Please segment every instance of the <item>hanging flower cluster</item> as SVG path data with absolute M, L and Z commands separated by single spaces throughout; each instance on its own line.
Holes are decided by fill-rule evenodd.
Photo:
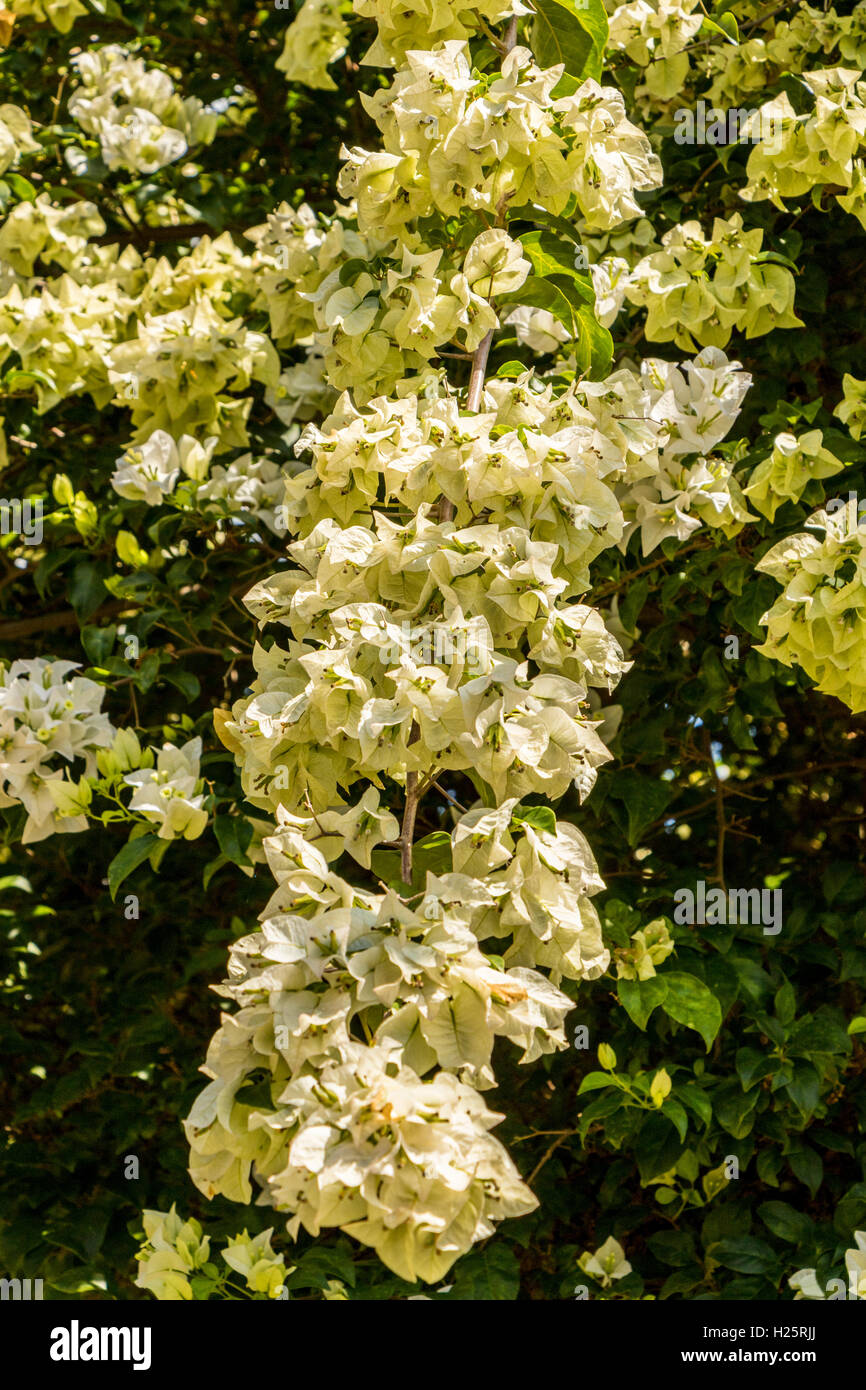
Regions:
M 581 832 L 519 803 L 529 793 L 557 799 L 573 784 L 585 797 L 608 753 L 598 734 L 589 692 L 611 689 L 628 663 L 597 612 L 579 602 L 593 557 L 622 538 L 625 517 L 613 488 L 640 453 L 641 426 L 618 422 L 615 390 L 483 378 L 500 299 L 517 302 L 533 268 L 530 251 L 506 227 L 509 205 L 541 200 L 561 210 L 570 196 L 601 229 L 638 214 L 635 191 L 658 182 L 658 165 L 644 136 L 626 121 L 620 94 L 586 79 L 571 96 L 551 98 L 563 69 L 539 70 L 526 48 L 513 47 L 491 75 L 473 71 L 466 40 L 450 37 L 430 52 L 411 48 L 392 85 L 368 102 L 387 148 L 351 151 L 340 190 L 357 203 L 325 229 L 307 212 L 282 208 L 251 237 L 275 336 L 320 350 L 327 384 L 342 391 L 328 420 L 305 430 L 297 451 L 311 463 L 285 485 L 289 566 L 256 585 L 245 600 L 257 619 L 286 633 L 256 647 L 253 691 L 217 718 L 218 733 L 238 759 L 246 796 L 277 821 L 263 848 L 278 885 L 256 934 L 235 943 L 223 995 L 239 1007 L 223 1018 L 204 1069 L 212 1079 L 186 1120 L 194 1180 L 205 1193 L 249 1201 L 254 1177 L 265 1200 L 290 1213 L 289 1230 L 342 1226 L 406 1279 L 436 1280 L 498 1220 L 530 1210 L 535 1202 L 491 1128 L 498 1120 L 478 1092 L 491 1086 L 493 1040 L 508 1037 L 528 1062 L 565 1044 L 562 1021 L 571 1004 L 558 982 L 596 977 L 610 963 L 590 896 L 603 886 Z M 423 799 L 439 802 L 450 829 L 434 834 L 438 857 L 428 870 L 413 828 Z M 472 381 L 465 398 L 434 360 L 438 344 L 451 343 L 472 357 Z M 430 246 L 431 223 L 460 211 L 468 232 L 447 246 Z M 670 415 L 700 419 L 695 389 L 666 383 Z M 343 856 L 386 875 L 379 892 L 359 887 L 340 872 Z M 657 457 L 673 430 L 659 419 L 643 431 Z M 467 809 L 448 788 L 457 774 L 479 794 Z

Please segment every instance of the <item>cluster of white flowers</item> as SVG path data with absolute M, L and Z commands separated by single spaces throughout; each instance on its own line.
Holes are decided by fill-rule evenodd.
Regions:
M 844 464 L 823 445 L 823 432 L 817 429 L 808 431 L 799 437 L 787 431 L 775 436 L 771 454 L 759 463 L 753 471 L 744 492 L 750 503 L 772 522 L 779 507 L 786 501 L 798 501 L 810 480 L 832 476 L 843 469 Z
M 245 423 L 252 404 L 251 396 L 231 394 L 247 392 L 252 380 L 275 386 L 279 377 L 279 361 L 272 343 L 265 335 L 247 329 L 241 319 L 225 320 L 210 299 L 192 298 L 184 308 L 137 319 L 137 335 L 116 344 L 107 355 L 108 377 L 121 403 L 130 405 L 133 425 L 140 426 L 142 439 L 158 428 L 178 437 L 187 433 L 202 440 L 214 434 L 219 440 L 219 449 L 248 445 Z
M 62 784 L 62 759 L 69 763 L 83 758 L 85 777 L 96 772 L 96 750 L 111 746 L 115 732 L 101 708 L 105 688 L 90 679 L 69 674 L 79 668 L 77 663 L 36 658 L 0 667 L 0 806 L 23 805 L 28 814 L 22 842 L 37 842 L 56 832 L 67 833 L 86 829 L 87 821 L 85 815 L 61 816 L 51 792 L 51 782 Z
M 778 18 L 776 10 L 751 16 L 748 30 L 739 34 L 738 42 L 715 42 L 707 49 L 702 26 L 705 16 L 719 23 L 718 11 L 708 16 L 697 0 L 631 0 L 625 4 L 604 0 L 609 13 L 609 50 L 621 53 L 642 72 L 634 97 L 644 115 L 668 116 L 675 103 L 681 103 L 685 95 L 696 97 L 701 84 L 709 77 L 710 84 L 703 94 L 709 105 L 722 110 L 733 109 L 763 93 L 787 73 L 800 74 L 834 54 L 839 62 L 861 69 L 866 65 L 866 4 L 861 0 L 846 14 L 802 3 L 790 21 Z M 741 26 L 744 16 L 737 10 Z
M 288 29 L 282 53 L 275 66 L 291 82 L 299 82 L 313 89 L 336 89 L 336 84 L 327 71 L 327 66 L 345 53 L 348 39 L 344 0 L 304 0 L 298 15 Z
M 760 133 L 767 132 L 750 153 L 747 168 L 748 182 L 739 195 L 746 200 L 770 199 L 776 207 L 785 208 L 784 200 L 800 196 L 819 186 L 832 186 L 840 206 L 857 217 L 866 228 L 866 159 L 862 156 L 866 140 L 866 86 L 860 69 L 835 68 L 806 73 L 802 79 L 814 98 L 814 110 L 798 116 L 785 91 L 762 106 L 752 119 Z
M 176 838 L 193 839 L 201 835 L 208 821 L 208 814 L 203 808 L 203 782 L 200 776 L 201 738 L 194 738 L 182 746 L 166 743 L 158 753 L 155 766 L 149 766 L 127 773 L 124 782 L 135 789 L 129 803 L 130 810 L 140 813 L 146 821 L 158 827 L 157 834 L 160 839 L 171 840 Z
M 779 81 L 785 73 L 801 74 L 813 66 L 816 57 L 826 59 L 836 52 L 843 64 L 863 68 L 866 63 L 866 4 L 860 0 L 848 14 L 840 14 L 833 8 L 822 9 L 804 2 L 790 21 L 779 20 L 771 13 L 767 15 L 767 31 L 743 39 L 738 45 L 720 45 L 711 50 L 708 67 L 713 80 L 708 92 L 709 101 L 719 107 L 737 106 L 743 99 L 751 99 Z
M 155 506 L 176 495 L 179 481 L 187 482 L 185 503 L 201 513 L 233 521 L 254 518 L 278 534 L 284 531 L 283 506 L 285 474 L 278 464 L 246 454 L 234 460 L 226 467 L 212 464 L 212 455 L 219 442 L 218 436 L 212 435 L 200 443 L 192 435 L 182 434 L 177 440 L 164 429 L 156 429 L 139 445 L 131 445 L 120 457 L 110 481 L 113 488 L 121 497 Z
M 377 27 L 376 37 L 364 59 L 365 63 L 383 66 L 393 66 L 402 63 L 410 49 L 432 49 L 449 40 L 464 40 L 477 32 L 480 23 L 496 24 L 515 15 L 519 16 L 531 13 L 530 7 L 519 0 L 481 0 L 470 8 L 439 0 L 354 0 L 353 10 L 360 16 L 374 20 Z
M 672 341 L 685 350 L 695 350 L 696 344 L 725 348 L 733 330 L 744 331 L 748 339 L 777 329 L 803 326 L 794 313 L 794 280 L 790 270 L 761 258 L 762 229 L 744 230 L 742 217 L 735 213 L 728 219 L 716 218 L 710 235 L 705 235 L 697 220 L 675 226 L 662 239 L 663 249 L 644 257 L 625 279 L 625 296 L 632 304 L 648 308 L 645 336 L 655 342 Z
M 193 145 L 211 143 L 217 131 L 218 114 L 207 110 L 197 97 L 181 98 L 167 72 L 147 67 L 143 59 L 135 57 L 117 44 L 101 48 L 87 50 L 71 59 L 81 83 L 71 93 L 68 103 L 70 115 L 86 133 L 99 138 L 102 158 L 110 170 L 121 168 L 149 174 L 183 157 Z
M 283 206 L 250 235 L 258 295 L 278 344 L 308 350 L 302 370 L 311 392 L 342 391 L 324 424 L 307 426 L 297 448 L 308 466 L 287 481 L 284 507 L 290 566 L 255 585 L 245 601 L 257 620 L 286 628 L 286 640 L 256 647 L 253 689 L 214 722 L 238 761 L 246 797 L 277 821 L 263 848 L 277 883 L 258 932 L 234 945 L 223 994 L 238 1007 L 223 1018 L 204 1069 L 212 1079 L 187 1119 L 194 1179 L 202 1191 L 247 1202 L 255 1179 L 265 1200 L 290 1213 L 290 1233 L 337 1225 L 373 1248 L 403 1278 L 437 1280 L 498 1218 L 530 1210 L 535 1202 L 490 1129 L 497 1119 L 477 1093 L 495 1083 L 491 1061 L 495 1037 L 510 1038 L 527 1062 L 565 1045 L 562 978 L 593 979 L 610 964 L 590 897 L 602 887 L 589 847 L 574 826 L 524 816 L 518 799 L 529 792 L 557 798 L 572 784 L 585 797 L 607 753 L 590 695 L 611 690 L 628 663 L 598 612 L 580 601 L 593 557 L 621 540 L 626 522 L 616 493 L 631 460 L 670 441 L 667 424 L 619 422 L 615 394 L 577 384 L 564 392 L 531 376 L 479 383 L 479 401 L 463 405 L 434 358 L 446 342 L 477 354 L 501 321 L 495 301 L 518 295 L 531 270 L 529 253 L 504 227 L 506 207 L 536 200 L 561 210 L 573 193 L 588 223 L 602 230 L 638 215 L 635 191 L 659 184 L 659 166 L 616 91 L 586 80 L 572 96 L 551 97 L 563 69 L 542 70 L 518 47 L 489 75 L 478 74 L 451 6 L 433 13 L 459 28 L 432 51 L 410 47 L 391 87 L 368 100 L 387 148 L 350 153 L 341 191 L 356 202 L 329 221 Z M 411 823 L 419 799 L 458 772 L 477 784 L 481 801 L 455 810 L 438 871 L 413 868 Z M 431 248 L 416 221 L 468 209 L 490 213 L 462 243 Z M 398 61 L 407 12 L 377 3 L 381 42 Z M 335 866 L 343 854 L 386 875 L 379 893 L 356 887 Z M 298 410 L 288 373 L 263 379 L 275 404 L 284 390 L 292 418 Z M 405 797 L 403 828 L 381 798 L 387 779 Z
M 408 51 L 406 68 L 399 71 L 391 87 L 365 99 L 366 106 L 384 136 L 384 149 L 378 153 L 354 147 L 337 184 L 343 195 L 357 200 L 359 228 L 401 234 L 408 223 L 436 211 L 454 215 L 467 208 L 495 215 L 505 205 L 541 204 L 556 213 L 562 212 L 573 194 L 587 223 L 602 230 L 639 215 L 635 192 L 659 186 L 662 170 L 645 134 L 627 120 L 620 92 L 587 79 L 572 95 L 553 97 L 563 68 L 538 69 L 528 49 L 517 47 L 503 60 L 501 72 L 490 77 L 472 72 L 467 44 L 453 39 L 434 52 Z
M 779 580 L 785 589 L 761 620 L 768 626 L 767 640 L 758 650 L 788 666 L 799 666 L 817 682 L 818 690 L 838 697 L 857 714 L 866 708 L 866 526 L 856 508 L 846 505 L 836 510 L 818 510 L 806 524 L 813 531 L 824 531 L 824 536 L 797 534 L 775 544 L 758 563 L 757 569 Z
M 54 263 L 68 270 L 74 269 L 86 247 L 89 237 L 98 236 L 105 232 L 105 224 L 95 204 L 82 201 L 57 207 L 47 193 L 41 193 L 31 202 L 23 202 L 14 206 L 0 228 L 0 259 L 23 277 L 31 276 L 37 258 L 48 264 Z
M 195 1296 L 191 1280 L 197 1277 L 214 1287 L 221 1276 L 213 1262 L 210 1237 L 204 1236 L 200 1223 L 193 1219 L 185 1221 L 179 1216 L 174 1203 L 168 1212 L 143 1210 L 144 1240 L 136 1257 L 139 1267 L 135 1284 L 162 1301 L 192 1301 Z M 251 1296 L 258 1294 L 271 1298 L 283 1296 L 286 1278 L 294 1271 L 285 1265 L 284 1258 L 274 1252 L 271 1243 L 272 1227 L 251 1238 L 247 1231 L 227 1240 L 220 1254 L 231 1272 L 242 1275 Z
M 210 1238 L 204 1237 L 200 1223 L 194 1220 L 182 1221 L 173 1203 L 169 1213 L 145 1209 L 142 1214 L 146 1241 L 136 1257 L 139 1263 L 136 1286 L 149 1291 L 162 1301 L 190 1301 L 193 1296 L 189 1278 L 204 1267 L 210 1258 Z
M 110 480 L 113 488 L 121 496 L 132 501 L 142 501 L 152 506 L 160 504 L 165 497 L 172 494 L 181 475 L 195 481 L 203 481 L 208 473 L 211 455 L 218 441 L 214 435 L 201 444 L 190 435 L 181 434 L 177 441 L 165 430 L 156 429 L 142 444 L 130 446 L 117 461 L 116 469 Z
M 105 737 L 77 781 L 67 769 L 66 776 L 58 774 L 47 781 L 47 791 L 56 809 L 56 820 L 44 831 L 85 829 L 88 815 L 99 818 L 93 807 L 94 793 L 108 793 L 112 802 L 125 808 L 119 812 L 112 806 L 108 820 L 129 819 L 157 827 L 157 838 L 168 841 L 179 838 L 192 839 L 201 835 L 208 822 L 208 815 L 204 808 L 204 783 L 200 775 L 201 738 L 192 739 L 182 746 L 166 743 L 161 750 L 142 747 L 133 729 L 114 729 L 109 725 Z M 125 807 L 120 797 L 129 788 L 134 789 Z
M 250 453 L 234 460 L 226 467 L 218 465 L 212 469 L 208 480 L 196 490 L 196 506 L 207 512 L 236 521 L 254 518 L 278 535 L 286 532 L 284 499 L 286 475 L 278 464 L 268 459 L 254 459 Z
M 106 358 L 123 331 L 135 304 L 133 283 L 138 257 L 134 251 L 119 256 L 117 248 L 105 248 L 103 257 L 94 257 L 94 274 L 85 266 L 42 283 L 29 279 L 11 284 L 0 300 L 0 363 L 16 353 L 23 371 L 33 373 L 39 412 L 48 410 L 66 396 L 88 392 L 101 409 L 114 395 L 106 374 Z
M 609 49 L 623 53 L 644 72 L 644 82 L 636 91 L 637 98 L 648 97 L 657 101 L 668 101 L 681 93 L 689 77 L 690 59 L 686 49 L 700 29 L 704 16 L 698 0 L 630 0 L 630 3 L 615 5 L 610 14 Z

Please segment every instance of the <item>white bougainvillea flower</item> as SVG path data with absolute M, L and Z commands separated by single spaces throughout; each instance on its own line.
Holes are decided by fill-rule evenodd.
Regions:
M 135 788 L 129 804 L 131 810 L 140 812 L 146 820 L 156 825 L 158 838 L 170 840 L 176 838 L 195 839 L 203 832 L 208 820 L 207 812 L 203 809 L 203 783 L 200 777 L 201 738 L 194 738 L 181 747 L 166 743 L 158 754 L 155 766 L 128 773 L 124 778 L 126 784 Z

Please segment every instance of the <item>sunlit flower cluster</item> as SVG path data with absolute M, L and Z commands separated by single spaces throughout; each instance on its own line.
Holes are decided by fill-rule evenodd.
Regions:
M 744 230 L 742 217 L 735 213 L 728 219 L 716 218 L 708 235 L 695 220 L 676 226 L 662 238 L 663 249 L 642 259 L 629 276 L 625 294 L 631 304 L 648 308 L 645 334 L 650 341 L 672 341 L 685 350 L 694 351 L 696 344 L 725 348 L 734 330 L 744 331 L 747 338 L 758 337 L 775 329 L 802 326 L 794 311 L 794 279 L 789 269 L 761 258 L 762 229 Z
M 789 432 L 783 432 L 774 439 L 771 454 L 757 465 L 751 474 L 744 493 L 750 504 L 772 521 L 778 508 L 786 501 L 798 501 L 810 480 L 827 478 L 842 470 L 845 465 L 824 446 L 822 430 L 811 430 L 798 437 Z
M 572 95 L 552 97 L 562 69 L 539 70 L 527 49 L 516 47 L 503 61 L 500 75 L 473 75 L 466 43 L 453 39 L 434 52 L 411 51 L 391 87 L 364 101 L 383 134 L 384 148 L 380 153 L 353 148 L 338 184 L 341 194 L 356 199 L 361 230 L 378 229 L 400 235 L 407 224 L 434 211 L 453 215 L 466 208 L 496 215 L 504 206 L 538 203 L 560 213 L 573 193 L 587 224 L 603 229 L 640 215 L 636 192 L 658 186 L 662 171 L 645 135 L 627 120 L 621 94 L 588 78 Z
M 610 17 L 610 32 L 609 45 L 611 50 L 624 52 L 644 73 L 644 83 L 636 94 L 666 101 L 681 92 L 687 81 L 690 69 L 690 59 L 686 49 L 701 28 L 703 16 L 698 0 L 633 0 L 613 8 Z
M 208 820 L 207 812 L 203 809 L 204 793 L 200 775 L 201 739 L 196 738 L 181 746 L 168 743 L 158 752 L 155 764 L 127 773 L 124 778 L 125 783 L 134 789 L 129 802 L 130 810 L 137 812 L 148 822 L 157 827 L 156 833 L 160 839 L 169 840 L 181 837 L 188 840 L 196 838 L 203 832 Z
M 109 169 L 123 168 L 149 174 L 183 157 L 193 145 L 210 143 L 215 135 L 219 118 L 194 97 L 181 98 L 168 74 L 159 69 L 147 67 L 143 59 L 135 57 L 117 44 L 86 51 L 71 59 L 81 82 L 68 97 L 69 113 L 82 129 L 99 140 L 102 158 Z
M 781 582 L 785 589 L 762 619 L 768 629 L 767 639 L 759 650 L 789 666 L 800 666 L 823 693 L 837 696 L 857 714 L 866 708 L 866 526 L 857 508 L 848 505 L 816 512 L 807 524 L 812 531 L 823 531 L 823 539 L 809 534 L 796 534 L 774 545 L 756 566 Z
M 798 115 L 785 91 L 762 106 L 753 120 L 770 134 L 754 146 L 747 165 L 748 182 L 739 195 L 748 200 L 770 199 L 776 207 L 785 208 L 784 200 L 799 197 L 820 186 L 832 187 L 840 205 L 866 226 L 866 164 L 861 152 L 866 141 L 866 84 L 859 69 L 834 68 L 804 74 L 803 81 L 814 98 L 814 108 Z
M 313 89 L 336 89 L 336 83 L 327 71 L 328 65 L 344 54 L 347 46 L 348 31 L 343 0 L 305 0 L 287 32 L 282 53 L 275 66 L 291 82 L 299 82 Z

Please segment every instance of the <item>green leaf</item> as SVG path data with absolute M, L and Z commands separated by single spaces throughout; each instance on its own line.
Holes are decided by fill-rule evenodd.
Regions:
M 223 854 L 220 855 L 206 865 L 203 871 L 202 880 L 203 888 L 206 892 L 213 877 L 219 870 L 227 865 L 231 861 Z
M 15 173 L 7 172 L 4 177 L 6 182 L 20 201 L 29 202 L 35 202 L 37 195 L 37 190 L 31 182 L 23 176 Z
M 565 327 L 573 342 L 573 350 L 580 372 L 597 378 L 605 374 L 612 358 L 613 346 L 611 334 L 599 325 L 585 297 L 585 292 L 579 281 L 562 274 L 551 276 L 530 275 L 519 290 L 498 299 L 501 305 L 526 305 L 547 310 Z
M 161 673 L 163 678 L 178 689 L 188 702 L 192 702 L 197 699 L 201 691 L 200 681 L 191 671 L 180 669 L 171 671 L 165 670 Z
M 620 622 L 627 633 L 635 635 L 637 620 L 649 596 L 650 582 L 647 577 L 641 577 L 629 584 L 624 597 L 621 601 L 618 614 Z
M 108 880 L 111 899 L 115 900 L 117 891 L 122 882 L 142 863 L 159 844 L 159 838 L 150 832 L 129 841 L 112 860 L 108 868 Z
M 116 641 L 117 633 L 116 625 L 112 624 L 106 627 L 86 626 L 81 629 L 80 637 L 82 646 L 90 662 L 96 666 L 103 666 L 113 650 Z
M 718 1001 L 707 986 L 695 976 L 679 972 L 665 972 L 663 978 L 667 989 L 662 1005 L 665 1012 L 678 1022 L 698 1032 L 702 1036 L 708 1051 L 721 1026 L 722 1012 Z
M 677 1100 L 669 1097 L 663 1102 L 662 1115 L 673 1124 L 681 1141 L 685 1140 L 688 1128 L 688 1117 L 684 1108 Z
M 156 653 L 150 652 L 143 657 L 138 667 L 134 668 L 134 682 L 144 692 L 150 689 L 156 680 L 159 673 L 160 659 Z
M 83 560 L 75 566 L 68 584 L 67 593 L 71 604 L 80 620 L 88 618 L 100 605 L 106 597 L 104 576 L 94 564 Z
M 804 1114 L 809 1115 L 813 1114 L 818 1106 L 820 1098 L 820 1079 L 817 1070 L 807 1062 L 802 1061 L 795 1064 L 793 1077 L 788 1081 L 786 1088 L 787 1092 L 795 1103 Z
M 792 1034 L 789 1041 L 789 1050 L 793 1055 L 809 1058 L 816 1054 L 848 1054 L 851 1050 L 851 1043 L 846 1029 L 839 1023 L 830 1018 L 819 1014 L 803 1019 Z
M 520 1269 L 516 1255 L 508 1245 L 501 1241 L 493 1245 L 473 1251 L 462 1258 L 456 1267 L 453 1286 L 448 1295 L 449 1300 L 472 1301 L 511 1301 L 516 1300 L 520 1284 Z
M 339 276 L 339 282 L 341 286 L 346 286 L 350 285 L 363 273 L 368 270 L 368 262 L 362 258 L 355 257 L 348 260 L 344 263 L 340 269 Z
M 768 1201 L 758 1206 L 758 1214 L 769 1230 L 780 1239 L 792 1244 L 798 1244 L 810 1236 L 814 1226 L 810 1217 L 784 1202 L 778 1201 Z
M 612 775 L 609 797 L 624 804 L 623 811 L 617 806 L 615 819 L 623 826 L 630 846 L 637 847 L 648 827 L 661 817 L 672 796 L 671 784 L 643 773 L 627 770 Z
M 691 1263 L 686 1267 L 676 1271 L 667 1278 L 659 1293 L 660 1300 L 672 1297 L 677 1295 L 681 1296 L 690 1292 L 702 1284 L 705 1277 L 703 1267 L 696 1263 Z
M 729 43 L 738 43 L 739 31 L 736 21 L 732 15 L 724 14 L 718 17 L 718 22 L 705 15 L 699 32 L 701 35 L 710 34 L 717 34 Z
M 599 380 L 606 375 L 613 358 L 613 340 L 608 329 L 601 326 L 592 310 L 586 305 L 582 305 L 575 313 L 578 330 L 573 351 L 578 369 L 593 380 Z
M 776 993 L 774 1003 L 776 1016 L 783 1025 L 787 1025 L 793 1020 L 796 1009 L 796 999 L 794 989 L 790 982 L 786 981 Z
M 647 1238 L 647 1245 L 654 1257 L 664 1264 L 676 1267 L 686 1266 L 695 1260 L 695 1247 L 693 1233 L 686 1231 L 672 1231 L 659 1232 Z
M 549 230 L 537 229 L 523 234 L 518 238 L 523 248 L 524 254 L 531 264 L 535 275 L 544 278 L 563 275 L 572 280 L 582 303 L 593 306 L 595 298 L 592 280 L 589 271 L 575 264 L 579 253 L 575 251 L 574 243 L 561 240 Z
M 548 68 L 562 63 L 566 72 L 555 90 L 555 96 L 574 92 L 585 77 L 601 78 L 604 49 L 608 35 L 608 19 L 601 0 L 534 0 L 536 16 L 531 33 L 530 46 L 540 67 Z
M 534 830 L 546 832 L 552 835 L 556 835 L 556 815 L 552 808 L 547 806 L 523 806 L 517 805 L 512 812 L 512 824 L 529 824 Z
M 823 1181 L 823 1162 L 818 1152 L 804 1145 L 801 1149 L 788 1155 L 788 1162 L 792 1171 L 799 1181 L 809 1188 L 811 1195 L 815 1196 Z
M 612 1079 L 609 1073 L 596 1071 L 587 1074 L 582 1080 L 579 1087 L 578 1095 L 591 1091 L 615 1084 Z
M 833 1227 L 841 1235 L 850 1241 L 855 1229 L 863 1229 L 866 1224 L 866 1183 L 860 1182 L 848 1189 L 836 1208 L 833 1217 Z
M 252 861 L 248 858 L 246 851 L 252 839 L 253 826 L 241 816 L 224 814 L 215 817 L 214 830 L 222 854 L 230 861 L 238 865 L 250 866 Z
M 761 1050 L 749 1047 L 738 1048 L 735 1058 L 735 1066 L 744 1091 L 748 1091 L 756 1082 L 773 1073 L 777 1070 L 779 1063 L 778 1057 Z
M 688 1083 L 684 1085 L 675 1087 L 674 1093 L 682 1102 L 688 1108 L 701 1120 L 704 1125 L 708 1126 L 712 1119 L 712 1106 L 709 1098 L 699 1086 L 693 1083 Z
M 736 1081 L 716 1089 L 713 1099 L 714 1116 L 719 1125 L 735 1139 L 745 1138 L 752 1130 L 755 1120 L 754 1111 L 761 1092 L 757 1089 L 744 1093 Z
M 744 1274 L 763 1274 L 771 1278 L 777 1277 L 780 1269 L 779 1259 L 772 1247 L 767 1243 L 752 1236 L 726 1237 L 715 1244 L 708 1253 L 719 1263 L 725 1267 Z
M 451 872 L 453 866 L 451 837 L 448 831 L 438 830 L 420 839 L 414 843 L 412 851 L 412 887 L 423 888 L 426 882 L 426 876 L 428 872 L 438 875 Z
M 634 1152 L 639 1168 L 641 1183 L 645 1184 L 667 1172 L 674 1166 L 682 1151 L 683 1145 L 677 1133 L 661 1114 L 652 1114 L 644 1121 L 635 1143 Z
M 661 976 L 657 975 L 641 982 L 619 979 L 617 989 L 618 997 L 632 1020 L 639 1029 L 645 1030 L 650 1015 L 653 1009 L 664 1002 L 667 992 L 666 982 Z
M 525 204 L 518 208 L 512 208 L 509 212 L 509 222 L 527 221 L 535 223 L 540 223 L 557 231 L 563 236 L 575 243 L 576 247 L 582 247 L 580 230 L 564 217 L 553 213 L 540 205 L 532 204 Z

